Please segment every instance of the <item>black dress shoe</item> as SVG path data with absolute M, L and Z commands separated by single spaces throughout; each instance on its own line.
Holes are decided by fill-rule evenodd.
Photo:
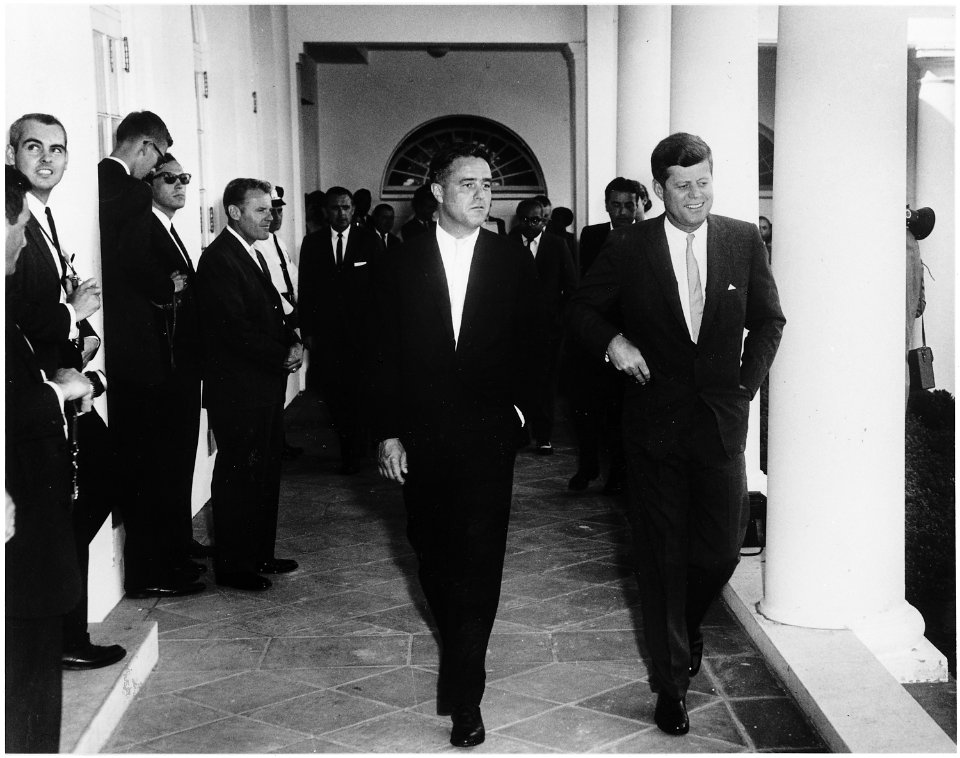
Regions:
M 193 581 L 189 582 L 181 582 L 166 584 L 161 584 L 135 588 L 125 591 L 128 598 L 138 599 L 154 597 L 158 598 L 187 596 L 199 593 L 205 590 L 205 585 L 198 582 Z
M 215 556 L 215 546 L 204 545 L 196 540 L 192 540 L 190 545 L 188 547 L 188 554 L 190 558 L 207 558 Z
M 689 721 L 684 698 L 676 699 L 669 697 L 661 692 L 658 696 L 655 712 L 655 723 L 662 731 L 668 734 L 678 736 L 686 734 L 689 730 Z
M 470 706 L 457 708 L 452 715 L 453 724 L 450 741 L 455 747 L 471 747 L 481 744 L 485 738 L 485 730 L 479 706 Z
M 124 658 L 127 651 L 119 645 L 99 646 L 88 642 L 80 646 L 64 650 L 62 656 L 62 668 L 69 670 L 91 670 L 115 664 Z
M 624 483 L 622 475 L 615 474 L 611 472 L 602 490 L 604 495 L 613 496 L 622 494 L 624 491 Z
M 257 572 L 262 573 L 275 574 L 288 573 L 297 569 L 298 565 L 296 561 L 290 559 L 275 558 L 260 562 L 257 566 Z
M 244 572 L 218 573 L 216 577 L 216 583 L 221 586 L 225 586 L 237 589 L 251 591 L 263 591 L 271 587 L 272 583 L 266 578 L 254 572 Z
M 588 487 L 591 480 L 597 478 L 598 473 L 589 473 L 578 470 L 568 483 L 568 490 L 579 491 L 585 490 Z
M 690 642 L 690 659 L 689 674 L 691 678 L 697 674 L 701 668 L 703 649 L 703 634 L 698 632 Z

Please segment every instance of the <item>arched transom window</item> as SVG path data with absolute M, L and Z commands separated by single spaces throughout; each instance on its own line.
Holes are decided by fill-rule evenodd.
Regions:
M 407 135 L 396 148 L 387 166 L 381 188 L 381 197 L 408 198 L 420 186 L 426 183 L 430 160 L 437 151 L 455 142 L 461 141 L 483 144 L 491 155 L 491 167 L 494 195 L 502 199 L 527 197 L 547 193 L 544 177 L 538 161 L 524 141 L 514 132 L 501 124 L 486 118 L 466 114 L 439 118 L 422 124 Z

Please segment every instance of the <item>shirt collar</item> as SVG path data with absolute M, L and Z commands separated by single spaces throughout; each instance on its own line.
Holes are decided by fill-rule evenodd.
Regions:
M 253 250 L 253 246 L 247 243 L 238 232 L 235 231 L 231 226 L 227 225 L 226 229 L 238 240 L 239 240 L 243 247 L 250 255 L 254 254 Z
M 115 161 L 121 165 L 124 169 L 127 175 L 132 175 L 129 166 L 120 158 L 112 155 L 107 157 L 109 158 L 107 159 Z
M 436 237 L 438 242 L 441 246 L 462 247 L 468 244 L 472 249 L 479 235 L 480 227 L 477 227 L 471 234 L 464 238 L 458 239 L 444 230 L 439 223 L 435 226 L 436 232 Z
M 166 230 L 169 232 L 172 225 L 172 219 L 167 216 L 164 212 L 156 207 L 157 206 L 152 206 L 152 211 L 155 216 L 160 220 Z
M 45 210 L 47 206 L 31 192 L 27 192 L 26 197 L 28 206 L 31 212 L 42 224 L 46 225 L 46 219 Z
M 341 234 L 344 242 L 346 242 L 352 226 L 350 223 L 342 232 L 339 232 L 330 225 L 331 241 L 335 244 L 337 239 L 337 235 Z
M 687 235 L 691 233 L 695 235 L 695 240 L 706 243 L 706 238 L 708 219 L 704 223 L 693 232 L 687 232 L 680 229 L 671 222 L 668 216 L 664 216 L 664 229 L 669 241 L 671 239 L 679 241 L 685 246 Z

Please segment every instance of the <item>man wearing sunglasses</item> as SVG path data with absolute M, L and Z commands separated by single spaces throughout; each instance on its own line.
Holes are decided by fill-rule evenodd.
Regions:
M 203 591 L 203 585 L 195 580 L 204 567 L 189 560 L 188 551 L 192 541 L 191 494 L 200 420 L 200 332 L 192 279 L 196 275 L 191 258 L 174 224 L 174 216 L 185 204 L 190 176 L 173 155 L 167 154 L 140 183 L 152 197 L 151 208 L 133 217 L 120 228 L 116 255 L 103 257 L 104 286 L 110 289 L 106 334 L 110 353 L 118 358 L 111 365 L 111 385 L 108 397 L 111 431 L 117 444 L 118 469 L 124 478 L 125 568 L 124 583 L 127 595 L 134 598 L 181 596 Z

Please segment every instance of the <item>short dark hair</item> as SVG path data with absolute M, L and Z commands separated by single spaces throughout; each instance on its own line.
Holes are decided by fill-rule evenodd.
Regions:
M 253 191 L 263 192 L 270 196 L 272 188 L 270 183 L 262 180 L 250 178 L 237 178 L 230 181 L 225 188 L 223 195 L 223 206 L 225 211 L 229 214 L 228 208 L 232 205 L 238 207 L 244 204 L 248 192 Z
M 335 186 L 327 189 L 325 193 L 325 198 L 324 202 L 326 203 L 340 196 L 345 195 L 349 197 L 352 203 L 354 198 L 353 193 L 343 187 Z
M 539 202 L 544 209 L 549 206 L 552 207 L 552 204 L 549 198 L 545 195 L 541 194 L 534 197 L 533 199 Z
M 642 204 L 643 210 L 646 212 L 651 209 L 653 205 L 646 187 L 641 183 L 639 183 L 639 190 L 640 188 L 639 198 Z
M 551 220 L 564 229 L 573 223 L 574 217 L 572 210 L 566 207 L 559 206 L 553 209 L 551 216 Z
M 711 174 L 713 170 L 712 151 L 703 139 L 696 135 L 683 132 L 677 132 L 661 140 L 654 149 L 651 156 L 651 167 L 653 179 L 663 186 L 667 180 L 669 168 L 673 166 L 687 167 L 697 165 L 705 160 L 709 163 Z
M 9 128 L 8 137 L 8 144 L 12 146 L 14 150 L 18 149 L 23 136 L 25 123 L 29 121 L 35 121 L 47 126 L 57 125 L 63 130 L 64 136 L 64 147 L 66 147 L 67 138 L 66 129 L 60 120 L 53 115 L 42 113 L 29 113 L 22 116 L 13 122 Z
M 5 169 L 5 214 L 8 225 L 15 224 L 23 211 L 25 196 L 31 186 L 27 178 L 15 167 L 7 165 Z
M 490 164 L 491 160 L 489 152 L 485 146 L 479 143 L 455 142 L 437 152 L 430 161 L 429 172 L 429 182 L 443 184 L 453 163 L 460 158 L 479 158 Z
M 639 201 L 641 192 L 641 185 L 638 181 L 618 176 L 607 184 L 605 191 L 605 201 L 609 200 L 611 194 L 615 192 L 628 193 L 633 194 Z
M 371 215 L 375 216 L 380 211 L 383 209 L 387 209 L 391 211 L 391 212 L 395 212 L 393 206 L 389 204 L 385 203 L 379 203 L 373 210 Z
M 147 183 L 151 183 L 163 165 L 173 162 L 178 162 L 174 155 L 171 153 L 167 152 L 158 162 L 155 167 L 144 176 L 143 181 Z
M 169 148 L 173 145 L 173 140 L 163 120 L 153 112 L 147 111 L 136 111 L 128 114 L 119 124 L 116 131 L 116 142 L 120 144 L 143 137 L 148 138 L 156 142 L 165 142 Z
M 536 207 L 542 211 L 544 210 L 543 203 L 537 198 L 528 198 L 520 201 L 518 204 L 516 211 L 517 216 L 522 216 L 526 215 Z

